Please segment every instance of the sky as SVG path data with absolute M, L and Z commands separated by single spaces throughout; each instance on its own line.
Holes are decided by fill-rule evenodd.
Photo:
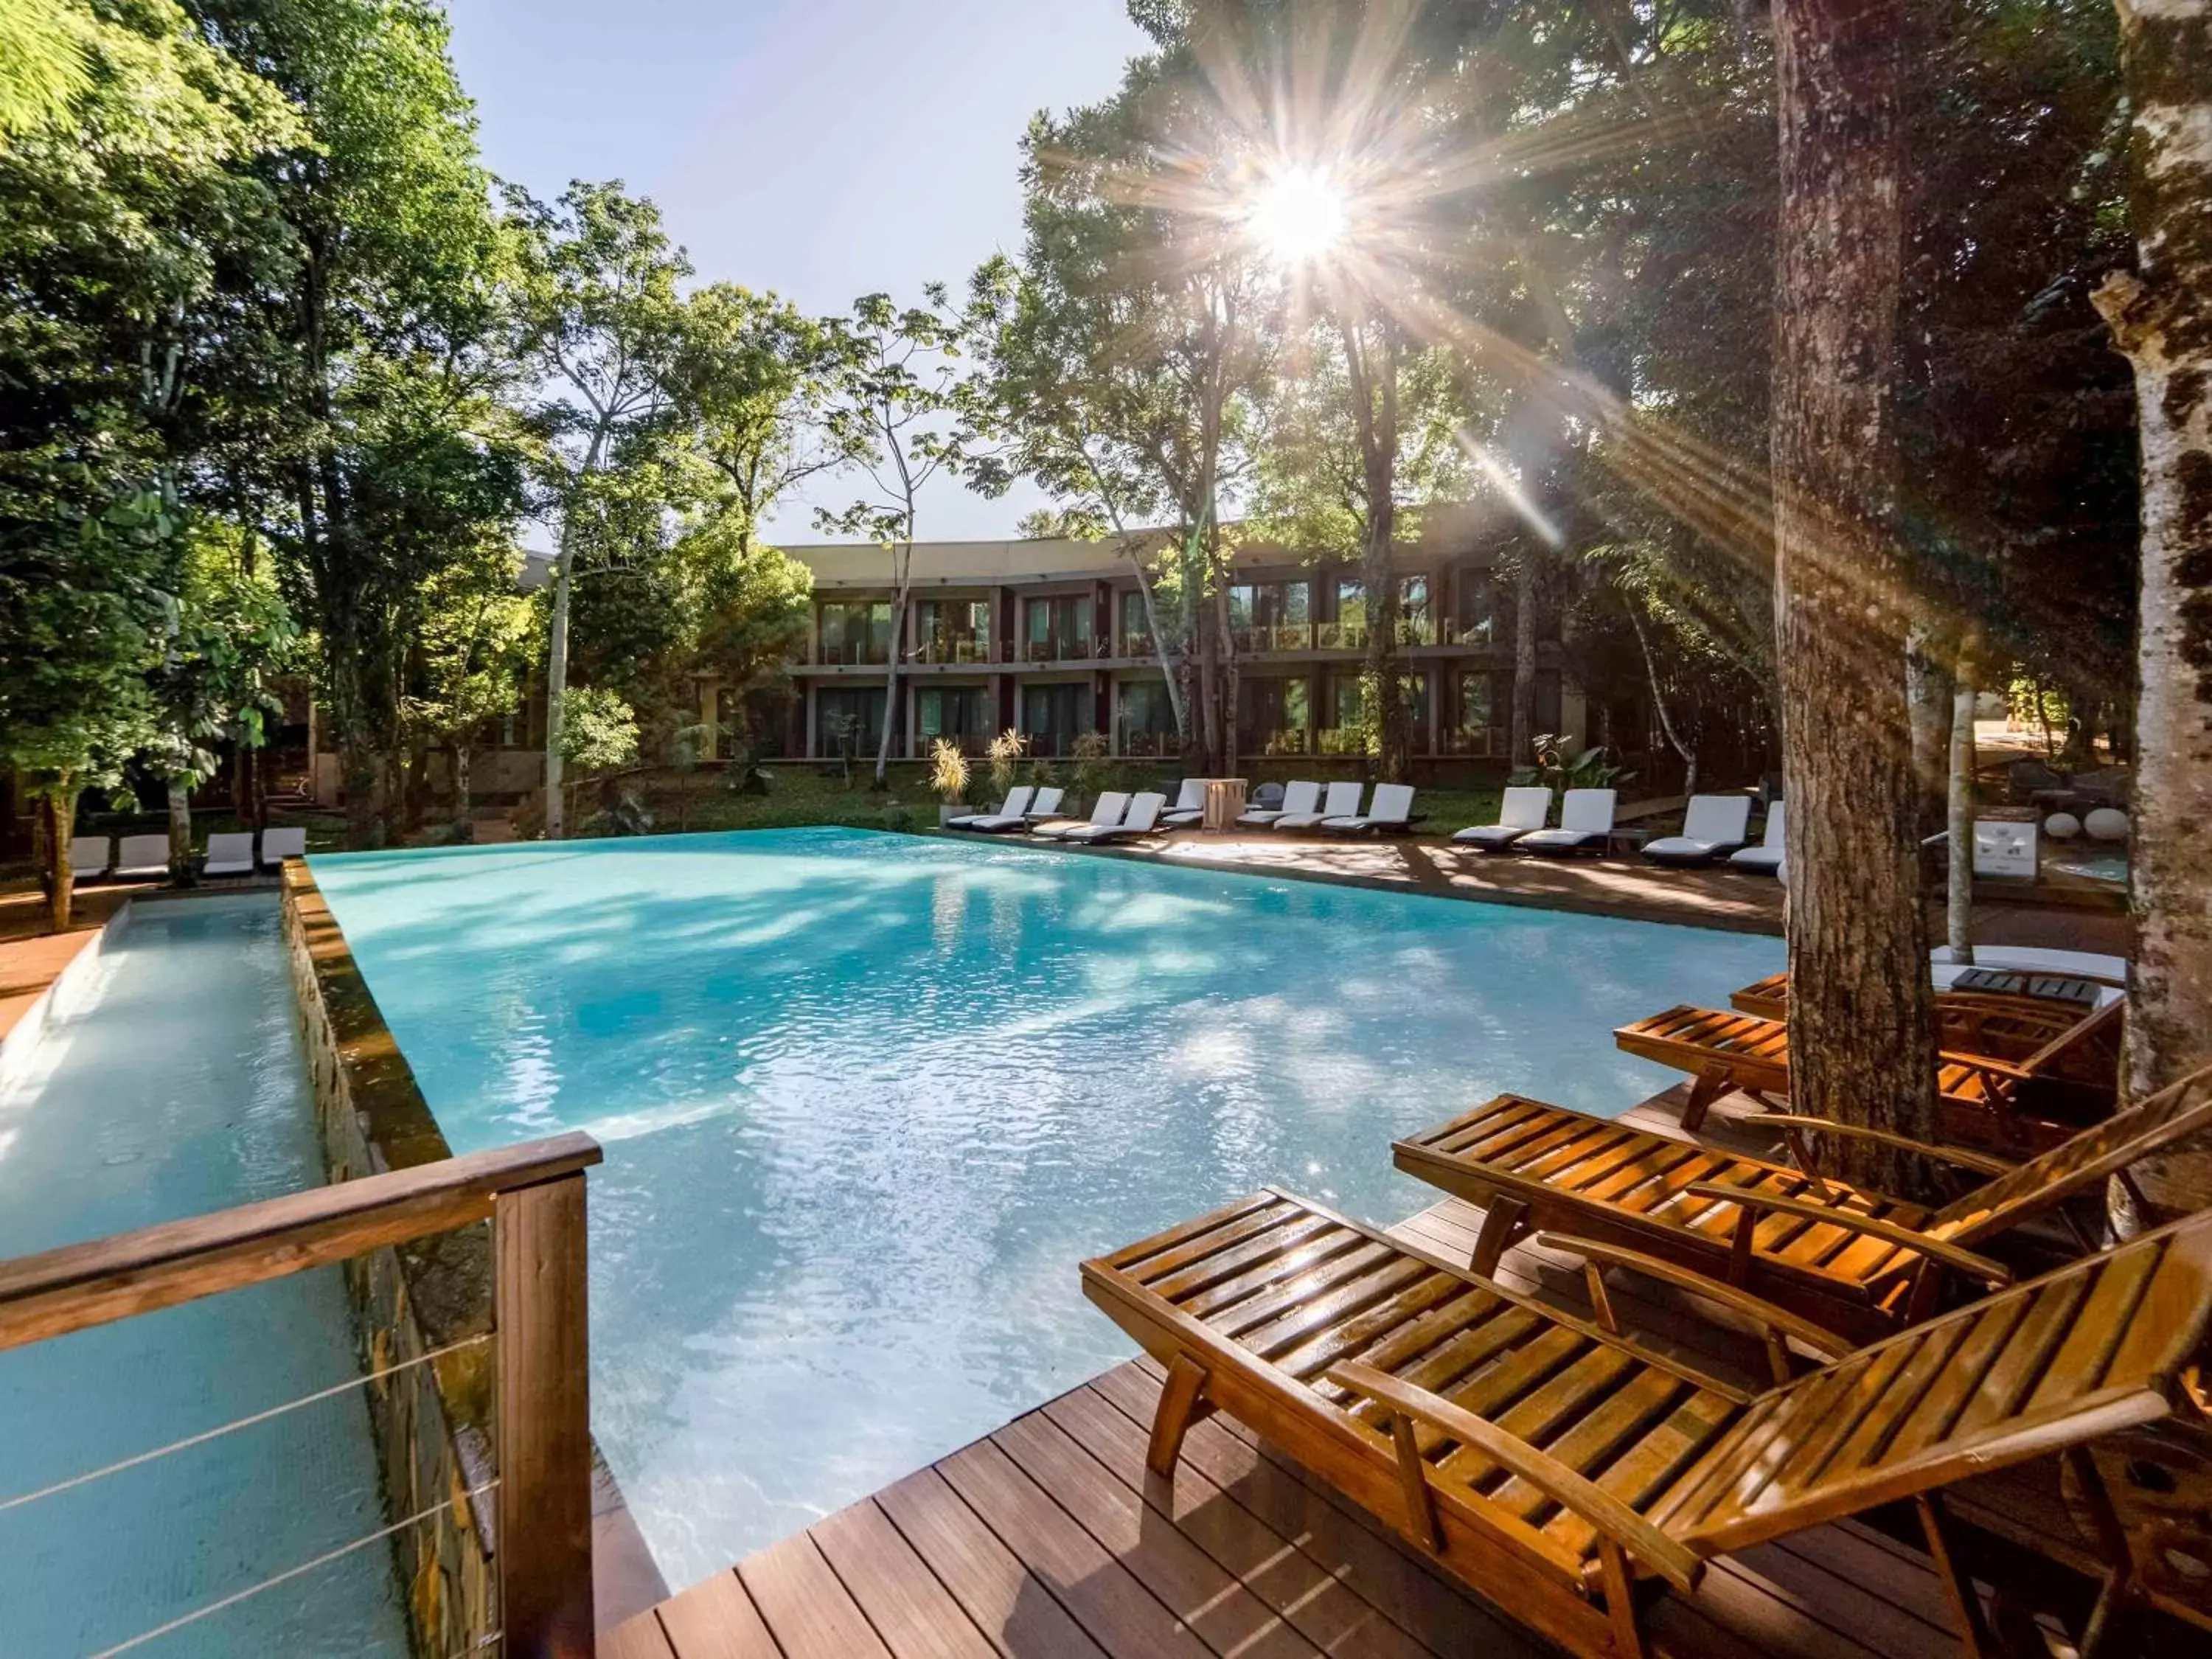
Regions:
M 477 106 L 486 164 L 544 198 L 574 179 L 617 179 L 656 202 L 704 281 L 726 280 L 779 293 L 812 313 L 843 313 L 858 296 L 879 290 L 913 301 L 927 280 L 957 284 L 992 252 L 1020 250 L 1019 139 L 1032 112 L 1094 101 L 1114 90 L 1126 59 L 1149 45 L 1118 0 L 447 0 L 458 72 Z M 949 481 L 934 486 L 917 513 L 919 537 L 930 540 L 1007 537 L 1036 495 L 989 501 Z M 821 539 L 805 502 L 789 505 L 769 526 L 787 544 Z M 828 481 L 813 486 L 813 501 L 842 507 L 856 486 Z

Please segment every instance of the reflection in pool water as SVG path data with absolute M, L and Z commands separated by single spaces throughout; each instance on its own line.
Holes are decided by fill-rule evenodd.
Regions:
M 313 867 L 380 1003 L 457 1151 L 581 1127 L 609 1143 L 592 1183 L 593 1415 L 598 1436 L 672 1583 L 691 1581 L 934 1458 L 1127 1354 L 1121 1336 L 1079 1297 L 1078 1260 L 1272 1182 L 1373 1218 L 1394 1220 L 1436 1196 L 1391 1172 L 1388 1141 L 1509 1088 L 1611 1113 L 1675 1080 L 1614 1050 L 1608 1028 L 1680 1000 L 1711 1000 L 1783 965 L 1778 940 L 1054 854 L 1046 848 L 812 830 L 317 859 Z

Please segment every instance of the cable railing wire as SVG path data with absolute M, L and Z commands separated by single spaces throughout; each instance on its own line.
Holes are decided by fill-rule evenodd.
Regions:
M 112 1659 L 211 1617 L 277 1586 L 305 1576 L 453 1508 L 461 1499 L 473 1499 L 496 1488 L 501 1481 L 496 1478 L 441 1501 L 402 1520 L 273 1575 L 92 1655 L 87 1659 Z
M 0 1501 L 0 1514 L 34 1503 L 266 1422 L 454 1353 L 494 1340 L 497 1333 L 486 1333 L 449 1344 L 410 1359 L 361 1376 L 326 1389 L 78 1474 L 47 1486 Z

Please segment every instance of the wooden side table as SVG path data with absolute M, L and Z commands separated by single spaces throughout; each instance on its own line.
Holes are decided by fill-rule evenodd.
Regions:
M 1205 780 L 1205 796 L 1201 827 L 1207 833 L 1223 833 L 1231 830 L 1246 808 L 1247 781 L 1242 778 Z

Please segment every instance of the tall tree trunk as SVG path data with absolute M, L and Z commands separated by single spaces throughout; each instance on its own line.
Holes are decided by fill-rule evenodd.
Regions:
M 1397 648 L 1399 608 L 1394 543 L 1395 528 L 1393 507 L 1387 497 L 1369 509 L 1361 567 L 1368 613 L 1368 629 L 1364 672 L 1373 705 L 1376 744 L 1376 763 L 1377 781 L 1402 783 L 1409 775 L 1408 726 Z
M 872 787 L 878 792 L 888 789 L 888 765 L 893 744 L 898 709 L 897 693 L 909 605 L 912 543 L 907 545 L 894 595 L 891 639 L 888 656 L 884 706 L 878 749 L 874 768 Z
M 1630 617 L 1646 667 L 1649 684 L 1662 735 L 1685 764 L 1684 794 L 1693 797 L 1698 792 L 1698 768 L 1696 750 L 1681 738 L 1673 722 L 1646 629 L 1634 598 L 1626 599 Z
M 1537 671 L 1535 549 L 1532 540 L 1524 535 L 1516 561 L 1515 587 L 1515 625 L 1513 672 L 1510 700 L 1510 761 L 1515 766 L 1531 764 L 1533 757 L 1534 694 Z
M 1948 747 L 1953 714 L 1951 672 L 1955 654 L 1933 629 L 1923 623 L 1916 625 L 1907 642 L 1905 663 L 1907 693 L 1912 725 L 1912 757 L 1918 805 L 1917 830 L 1923 839 L 1945 827 L 1948 794 Z
M 184 780 L 173 777 L 166 780 L 166 799 L 168 832 L 170 878 L 173 884 L 180 887 L 192 884 L 191 853 L 193 835 L 189 784 Z
M 1197 673 L 1202 768 L 1208 776 L 1226 776 L 1228 769 L 1224 761 L 1223 714 L 1220 705 L 1220 660 L 1219 634 L 1212 614 L 1216 597 L 1208 592 L 1196 601 L 1198 648 Z
M 1972 920 L 1976 770 L 1975 714 L 1978 696 L 1978 677 L 1971 657 L 1962 656 L 1954 676 L 1947 788 L 1947 942 L 1954 963 L 1971 963 L 1973 960 L 1972 923 Z
M 1781 175 L 1771 426 L 1777 566 L 1776 599 L 1790 878 L 1791 1102 L 1794 1111 L 1935 1139 L 1935 1030 L 1917 858 L 1910 720 L 1903 671 L 1907 613 L 1906 570 L 1892 529 L 1895 464 L 1889 392 L 1902 266 L 1897 61 L 1905 21 L 1902 0 L 1778 0 L 1775 11 Z M 1867 1147 L 1850 1155 L 1850 1175 L 1885 1190 L 1911 1194 L 1927 1176 L 1905 1158 Z
M 52 933 L 67 933 L 73 920 L 73 870 L 70 851 L 79 791 L 66 783 L 40 797 L 41 821 L 46 840 L 44 864 L 48 881 L 48 921 Z
M 1139 558 L 1133 538 L 1124 536 L 1123 551 L 1135 574 L 1156 657 L 1163 670 L 1180 749 L 1188 750 L 1191 727 L 1179 665 L 1162 625 L 1157 599 L 1150 576 Z
M 2136 378 L 2141 451 L 2142 534 L 2132 874 L 2138 945 L 2127 1032 L 2126 1080 L 2131 1096 L 2148 1094 L 2212 1060 L 2212 0 L 2118 0 L 2133 130 L 2131 204 L 2140 271 L 2111 276 L 2094 297 Z M 2154 1205 L 2191 1210 L 2212 1203 L 2212 1136 L 2137 1165 L 2137 1177 Z
M 563 705 L 567 686 L 569 651 L 569 606 L 572 581 L 571 550 L 564 524 L 562 544 L 556 561 L 552 578 L 546 689 L 544 799 L 543 813 L 544 838 L 557 841 L 566 837 L 563 740 L 565 723 Z

